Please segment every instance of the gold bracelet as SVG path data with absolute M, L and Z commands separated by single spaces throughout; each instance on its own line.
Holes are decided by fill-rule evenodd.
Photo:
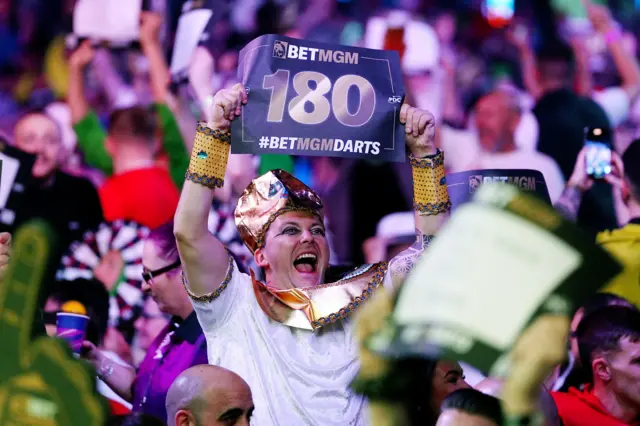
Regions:
M 207 127 L 203 124 L 199 122 L 197 129 L 189 166 L 184 179 L 212 188 L 221 188 L 224 184 L 224 180 L 230 149 L 230 145 L 231 137 L 230 133 L 217 130 L 213 130 Z
M 218 298 L 221 294 L 227 287 L 229 283 L 233 277 L 234 263 L 234 258 L 227 248 L 228 259 L 229 258 L 227 273 L 224 279 L 218 288 L 214 291 L 210 293 L 204 295 L 198 296 L 194 294 L 190 291 L 184 271 L 181 272 L 182 278 L 182 283 L 187 294 L 193 301 L 199 302 L 208 303 Z
M 424 158 L 416 158 L 410 155 L 410 163 L 412 167 L 414 194 L 414 210 L 418 211 L 421 215 L 435 215 L 449 211 L 451 208 L 451 204 L 447 188 L 444 163 L 444 154 L 440 149 L 436 155 Z

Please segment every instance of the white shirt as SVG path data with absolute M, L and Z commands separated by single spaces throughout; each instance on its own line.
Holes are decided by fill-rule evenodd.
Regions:
M 624 88 L 620 87 L 610 87 L 592 94 L 592 99 L 600 105 L 607 115 L 611 123 L 612 128 L 616 127 L 627 119 L 631 110 L 631 104 L 629 96 Z
M 264 426 L 286 426 L 309 425 L 332 426 L 367 425 L 367 405 L 364 398 L 352 392 L 349 388 L 359 369 L 359 347 L 347 319 L 322 328 L 314 332 L 290 327 L 270 319 L 260 308 L 254 294 L 250 277 L 239 272 L 235 264 L 232 278 L 219 297 L 211 302 L 192 301 L 194 308 L 207 340 L 209 363 L 229 369 L 242 377 L 251 387 L 255 408 L 253 424 Z M 385 288 L 391 285 L 390 279 L 385 279 Z
M 469 163 L 465 170 L 484 169 L 526 169 L 535 170 L 541 172 L 545 180 L 552 204 L 560 197 L 565 185 L 565 181 L 562 173 L 558 165 L 551 157 L 536 151 L 524 151 L 519 149 L 514 151 L 505 153 L 492 153 L 480 152 L 476 159 Z

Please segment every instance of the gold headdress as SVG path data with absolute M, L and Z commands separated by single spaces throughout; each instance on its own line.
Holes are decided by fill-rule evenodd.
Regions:
M 285 171 L 281 170 L 272 170 L 252 181 L 239 199 L 234 213 L 236 226 L 243 241 L 252 252 L 263 246 L 265 234 L 269 227 L 277 217 L 285 213 L 295 211 L 306 211 L 315 215 L 323 221 L 323 203 L 317 194 L 309 187 Z

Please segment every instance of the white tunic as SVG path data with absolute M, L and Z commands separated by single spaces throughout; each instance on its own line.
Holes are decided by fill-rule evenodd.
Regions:
M 207 340 L 209 363 L 226 368 L 240 375 L 251 387 L 255 408 L 253 424 L 263 426 L 285 426 L 312 425 L 331 426 L 366 425 L 367 410 L 365 399 L 348 389 L 359 369 L 358 346 L 347 319 L 315 331 L 292 328 L 271 319 L 260 308 L 254 295 L 251 278 L 239 271 L 235 263 L 232 279 L 217 299 L 210 302 L 192 302 Z M 385 278 L 385 287 L 390 285 L 390 280 Z

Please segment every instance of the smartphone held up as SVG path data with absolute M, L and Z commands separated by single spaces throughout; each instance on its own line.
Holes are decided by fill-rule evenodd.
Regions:
M 586 170 L 588 175 L 595 179 L 602 179 L 612 172 L 612 133 L 610 129 L 602 128 L 587 128 L 585 131 L 585 142 L 586 150 L 585 161 Z

